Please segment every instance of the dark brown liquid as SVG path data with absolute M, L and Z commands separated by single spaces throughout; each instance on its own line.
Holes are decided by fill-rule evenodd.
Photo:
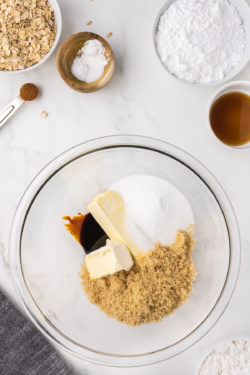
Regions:
M 214 102 L 210 110 L 210 122 L 212 129 L 217 137 L 223 142 L 228 145 L 239 146 L 244 144 L 250 141 L 250 96 L 240 92 L 231 92 L 220 97 Z
M 68 216 L 64 216 L 63 219 L 69 221 L 65 225 L 67 229 L 73 236 L 83 247 L 86 253 L 89 253 L 99 248 L 105 244 L 107 236 L 103 230 L 90 213 L 84 215 L 80 214 L 77 216 L 72 217 L 72 218 Z

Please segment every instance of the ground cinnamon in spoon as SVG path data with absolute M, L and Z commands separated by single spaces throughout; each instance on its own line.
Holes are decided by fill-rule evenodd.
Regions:
M 37 98 L 38 94 L 38 90 L 37 86 L 31 83 L 27 83 L 23 85 L 20 90 L 20 97 L 25 101 L 31 101 Z
M 192 252 L 194 245 L 194 241 L 190 233 L 179 229 L 176 236 L 175 243 L 170 246 L 163 246 L 158 243 L 155 248 L 145 255 L 140 265 L 136 264 L 132 267 L 130 271 L 121 271 L 111 275 L 97 279 L 91 279 L 84 263 L 80 275 L 83 287 L 90 302 L 95 304 L 109 316 L 127 325 L 136 326 L 146 323 L 160 321 L 163 317 L 172 313 L 188 299 L 192 290 L 192 284 L 195 278 L 195 268 L 192 258 Z

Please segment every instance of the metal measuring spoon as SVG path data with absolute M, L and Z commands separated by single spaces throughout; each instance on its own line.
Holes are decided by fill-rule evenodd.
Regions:
M 37 86 L 31 83 L 25 83 L 20 89 L 20 93 L 18 97 L 13 100 L 4 108 L 0 112 L 0 129 L 5 123 L 16 111 L 25 101 L 32 101 L 37 98 L 39 92 Z

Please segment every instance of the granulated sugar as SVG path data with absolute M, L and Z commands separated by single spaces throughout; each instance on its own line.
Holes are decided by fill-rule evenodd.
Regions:
M 243 21 L 235 7 L 227 0 L 176 0 L 167 8 L 160 18 L 156 38 L 156 42 L 157 48 L 160 58 L 170 73 L 187 82 L 207 84 L 222 79 L 229 74 L 236 65 L 239 64 L 243 57 L 246 45 L 246 39 Z
M 203 363 L 199 372 L 199 375 L 250 375 L 250 341 L 241 339 L 243 340 L 237 340 L 220 345 L 213 351 L 210 354 Z

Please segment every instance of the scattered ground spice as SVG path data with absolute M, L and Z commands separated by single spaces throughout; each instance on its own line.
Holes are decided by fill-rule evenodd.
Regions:
M 108 37 L 112 37 L 113 33 L 111 32 L 110 32 L 105 35 Z
M 91 20 L 87 22 L 86 25 L 89 26 L 93 23 Z
M 97 279 L 91 279 L 85 265 L 83 263 L 80 275 L 83 287 L 90 302 L 96 305 L 109 316 L 114 318 L 120 322 L 133 326 L 137 326 L 145 323 L 161 321 L 163 317 L 172 313 L 188 299 L 192 290 L 192 284 L 195 278 L 195 268 L 192 258 L 192 253 L 194 245 L 192 234 L 182 230 L 178 230 L 176 237 L 175 242 L 172 246 L 162 246 L 160 243 L 156 244 L 155 249 L 150 251 L 144 256 L 139 264 L 134 264 L 130 271 L 121 271 L 105 277 Z

